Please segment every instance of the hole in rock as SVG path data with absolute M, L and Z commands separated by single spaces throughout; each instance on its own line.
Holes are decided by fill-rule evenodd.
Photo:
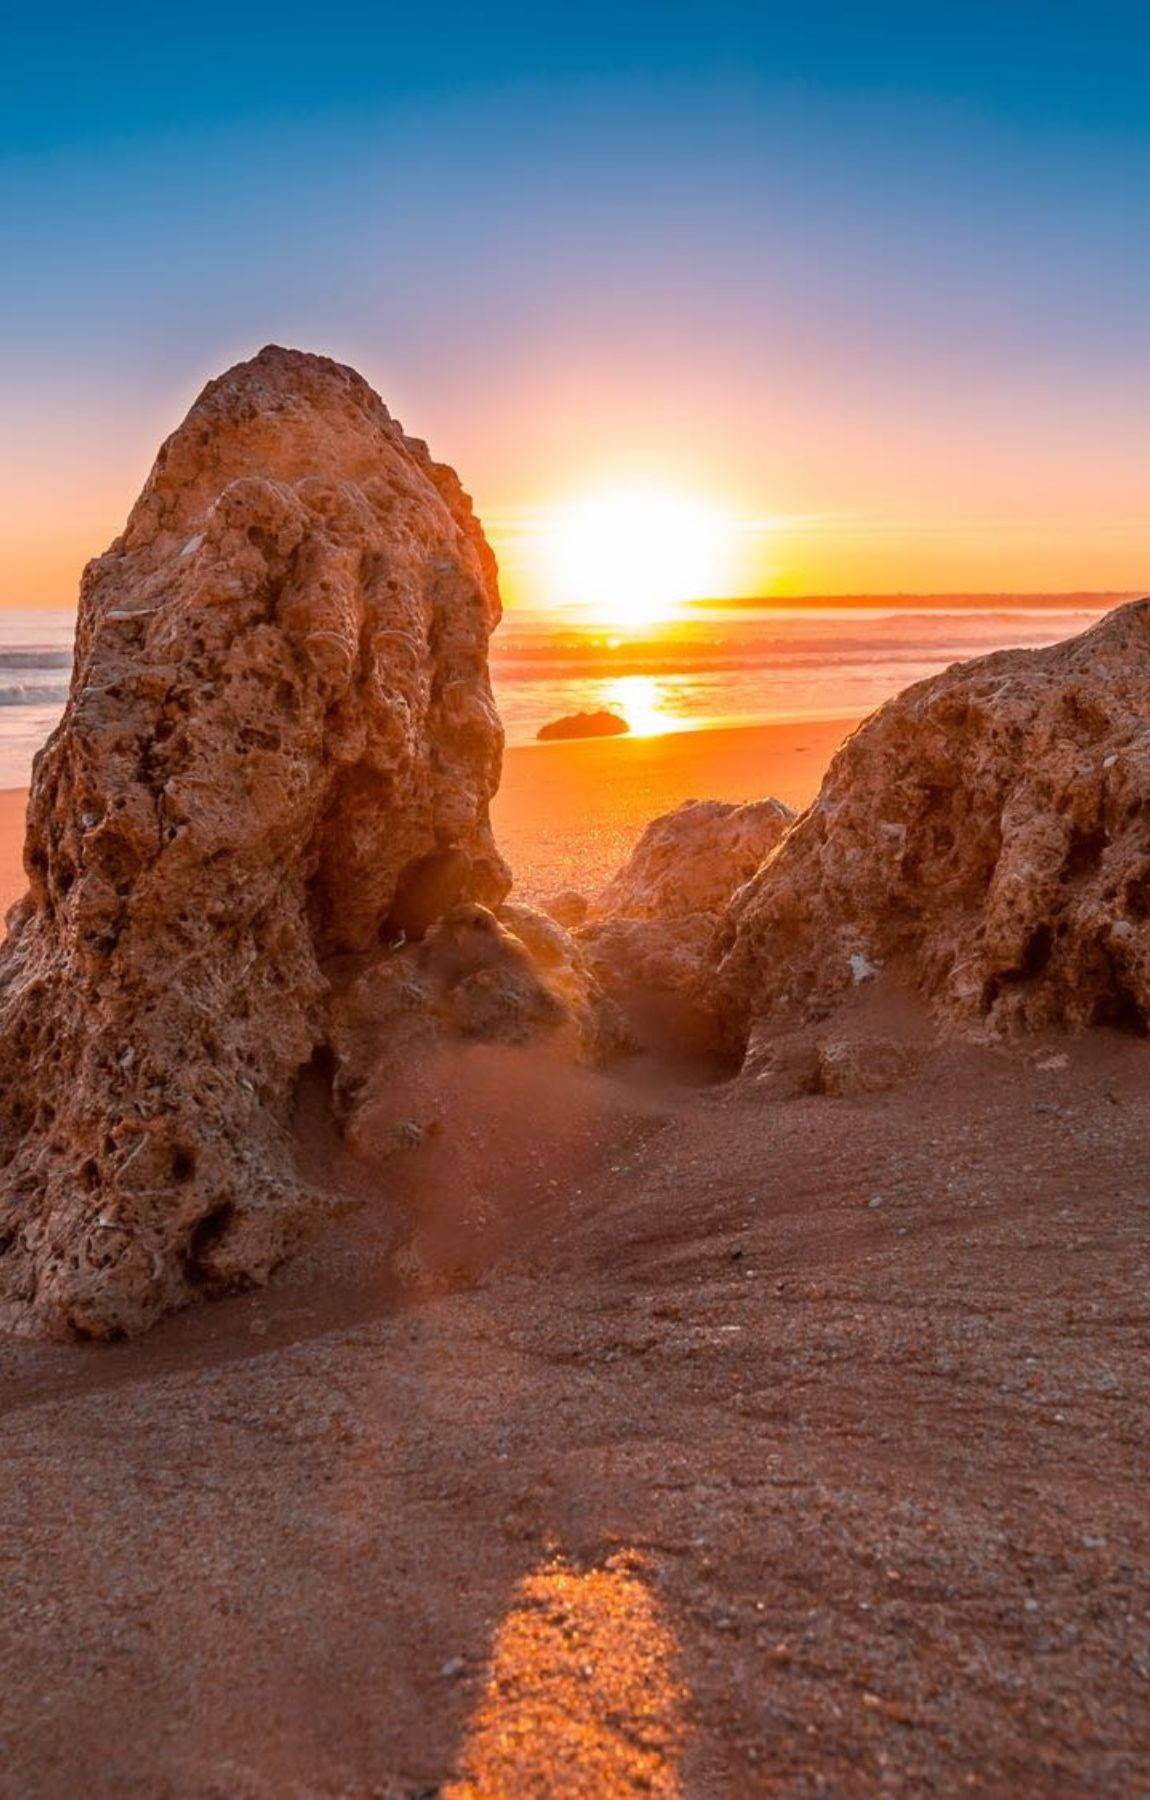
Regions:
M 1108 841 L 1108 835 L 1104 827 L 1099 826 L 1089 830 L 1076 830 L 1071 836 L 1062 872 L 1067 879 L 1074 879 L 1090 873 L 1098 867 Z
M 1150 916 L 1150 872 L 1139 876 L 1129 882 L 1125 891 L 1124 910 L 1130 918 L 1142 920 Z
M 334 1100 L 334 1088 L 337 1070 L 337 1060 L 330 1045 L 323 1043 L 317 1045 L 310 1060 L 297 1073 L 292 1105 L 293 1129 L 301 1143 L 314 1147 L 329 1147 L 342 1143 L 342 1135 L 337 1124 Z
M 985 983 L 981 998 L 981 1009 L 984 1014 L 991 1010 L 1006 985 L 1036 979 L 1047 967 L 1053 950 L 1054 932 L 1048 924 L 1042 924 L 1033 930 L 1025 945 L 1019 962 L 1015 967 L 992 974 Z
M 1053 943 L 1053 935 L 1050 925 L 1044 924 L 1037 927 L 1032 933 L 1026 945 L 1017 974 L 1017 978 L 1025 980 L 1034 978 L 1044 970 L 1050 959 Z
M 234 1206 L 230 1203 L 224 1203 L 203 1216 L 194 1227 L 189 1239 L 185 1259 L 186 1270 L 189 1280 L 194 1282 L 206 1279 L 209 1273 L 204 1267 L 205 1261 L 224 1235 L 234 1215 Z
M 181 1184 L 191 1180 L 195 1173 L 196 1167 L 196 1160 L 194 1152 L 186 1148 L 180 1147 L 174 1150 L 171 1162 L 171 1178 L 174 1183 Z
M 1091 1024 L 1106 1027 L 1143 1038 L 1150 1033 L 1150 1024 L 1143 1009 L 1131 991 L 1122 983 L 1118 982 L 1096 1000 L 1091 1017 Z

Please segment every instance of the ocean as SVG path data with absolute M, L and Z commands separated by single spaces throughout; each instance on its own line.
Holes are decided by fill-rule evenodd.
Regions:
M 900 595 L 896 601 L 803 606 L 710 605 L 684 608 L 681 618 L 652 632 L 622 633 L 520 609 L 509 610 L 493 641 L 491 663 L 496 694 L 510 745 L 531 743 L 542 725 L 566 714 L 605 708 L 621 714 L 637 735 L 721 725 L 860 716 L 902 688 L 959 660 L 1001 648 L 1040 646 L 1076 634 L 1115 601 L 1096 596 L 1037 602 L 1030 596 L 996 596 L 992 604 L 950 604 Z M 60 717 L 67 694 L 74 622 L 71 611 L 0 610 L 0 788 L 26 787 L 34 754 Z
M 647 734 L 715 726 L 862 716 L 907 686 L 959 661 L 1004 648 L 1039 647 L 1079 633 L 1114 603 L 1107 596 L 1038 605 L 1029 596 L 996 596 L 993 605 L 949 604 L 900 596 L 897 602 L 793 607 L 712 604 L 685 609 L 684 618 L 654 633 L 635 635 L 556 623 L 554 616 L 509 611 L 493 643 L 493 680 L 510 744 L 532 741 L 541 725 L 570 713 L 606 709 L 625 717 L 633 733 Z

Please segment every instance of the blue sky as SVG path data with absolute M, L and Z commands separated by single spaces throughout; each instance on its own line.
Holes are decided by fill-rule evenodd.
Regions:
M 447 3 L 421 9 L 408 4 L 223 4 L 216 0 L 178 9 L 134 2 L 116 5 L 11 6 L 6 9 L 4 70 L 0 77 L 6 136 L 14 149 L 86 144 L 261 117 L 344 112 L 517 82 L 693 76 L 731 71 L 753 72 L 769 81 L 807 81 L 827 91 L 910 93 L 962 100 L 1052 129 L 1083 123 L 1145 125 L 1149 15 L 1141 0 L 1029 0 L 963 0 L 805 0 L 805 4 L 732 4 L 730 0 L 628 4 L 589 0 L 570 6 Z
M 81 561 L 115 532 L 157 446 L 207 376 L 268 340 L 290 341 L 358 363 L 409 426 L 456 464 L 495 523 L 618 467 L 717 493 L 743 512 L 826 520 L 823 542 L 788 551 L 790 585 L 939 585 L 1128 586 L 1150 579 L 1142 439 L 1150 387 L 1150 8 L 1139 4 L 703 5 L 538 7 L 336 5 L 9 9 L 0 75 L 0 218 L 7 274 L 0 297 L 0 381 L 7 424 L 0 450 L 0 604 L 69 599 Z

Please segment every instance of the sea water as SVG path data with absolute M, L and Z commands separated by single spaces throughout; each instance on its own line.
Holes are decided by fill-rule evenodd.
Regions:
M 75 621 L 72 611 L 0 609 L 0 788 L 27 787 L 34 755 L 59 720 L 67 695 L 72 662 L 72 645 Z
M 1107 600 L 1035 603 L 996 598 L 994 606 L 921 604 L 901 595 L 896 602 L 847 607 L 707 606 L 684 608 L 677 619 L 634 633 L 566 617 L 509 608 L 492 644 L 491 674 L 509 745 L 533 742 L 541 725 L 567 714 L 606 708 L 621 715 L 635 734 L 772 721 L 859 717 L 904 687 L 960 660 L 1002 648 L 1038 647 L 1080 632 L 1106 609 Z M 71 670 L 74 615 L 66 611 L 0 609 L 0 788 L 26 787 L 33 757 L 62 714 Z
M 922 605 L 900 596 L 897 604 L 858 607 L 700 606 L 660 629 L 634 634 L 578 624 L 557 624 L 553 615 L 508 612 L 491 648 L 493 680 L 509 744 L 531 741 L 544 723 L 577 712 L 608 710 L 624 717 L 633 733 L 648 734 L 712 726 L 860 717 L 906 687 L 959 661 L 1003 649 L 1040 647 L 1081 632 L 1105 611 L 1108 602 L 1010 606 L 1009 596 L 988 607 Z

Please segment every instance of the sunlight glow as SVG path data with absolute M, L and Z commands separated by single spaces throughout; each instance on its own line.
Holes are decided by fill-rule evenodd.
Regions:
M 581 606 L 593 618 L 618 630 L 639 630 L 669 619 L 683 601 L 728 592 L 733 558 L 733 529 L 725 514 L 707 502 L 687 494 L 647 487 L 611 489 L 575 500 L 555 509 L 544 526 L 543 542 L 552 604 Z
M 668 1800 L 682 1800 L 679 1759 L 686 1742 L 686 1695 L 676 1675 L 677 1644 L 651 1592 L 648 1569 L 636 1552 L 620 1551 L 599 1568 L 577 1570 L 555 1556 L 525 1577 L 495 1636 L 488 1683 L 466 1733 L 457 1776 L 441 1789 L 446 1800 L 492 1800 L 529 1795 L 618 1796 L 642 1793 Z
M 603 705 L 626 718 L 632 736 L 655 736 L 673 728 L 674 716 L 665 705 L 664 684 L 655 676 L 635 674 L 615 677 L 603 684 Z

